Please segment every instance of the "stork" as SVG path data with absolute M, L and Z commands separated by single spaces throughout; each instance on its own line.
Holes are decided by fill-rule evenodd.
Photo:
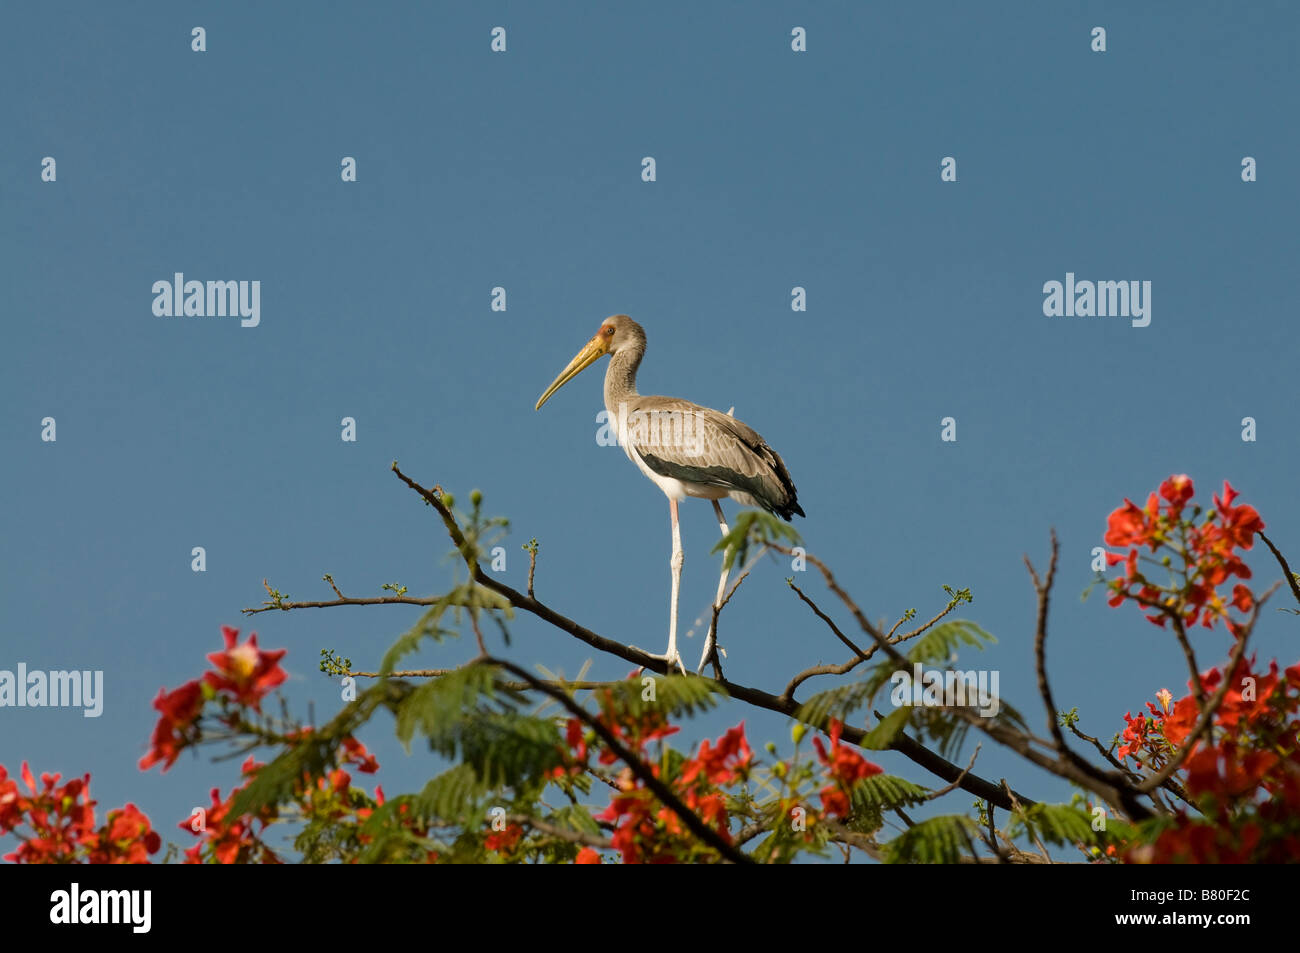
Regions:
M 642 327 L 625 314 L 605 318 L 599 329 L 537 400 L 538 411 L 557 390 L 602 356 L 611 356 L 604 383 L 604 403 L 611 422 L 628 457 L 668 497 L 672 532 L 670 620 L 667 653 L 657 657 L 686 674 L 676 643 L 680 575 L 684 559 L 679 526 L 678 503 L 688 497 L 710 499 L 724 538 L 729 531 L 719 500 L 727 496 L 744 506 L 758 506 L 790 522 L 794 515 L 804 516 L 792 480 L 780 456 L 754 430 L 730 415 L 677 398 L 639 395 L 635 378 L 646 349 L 646 336 Z M 711 623 L 698 670 L 702 672 L 714 651 L 716 631 Z M 729 573 L 725 560 L 713 606 L 721 606 Z

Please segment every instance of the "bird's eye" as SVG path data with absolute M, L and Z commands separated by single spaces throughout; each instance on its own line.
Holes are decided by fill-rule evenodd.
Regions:
M 612 337 L 614 333 L 614 328 L 611 326 L 607 326 L 604 330 L 604 334 L 608 337 Z

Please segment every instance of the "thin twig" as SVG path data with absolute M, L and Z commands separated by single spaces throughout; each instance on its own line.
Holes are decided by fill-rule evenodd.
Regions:
M 1286 580 L 1296 601 L 1300 604 L 1300 583 L 1292 571 L 1283 555 L 1268 537 L 1261 531 L 1256 532 L 1266 544 L 1282 568 Z
M 720 603 L 712 607 L 710 630 L 713 636 L 713 640 L 710 653 L 702 665 L 712 662 L 716 679 L 724 678 L 719 657 L 718 626 L 720 614 L 732 598 L 742 582 L 749 576 L 750 571 L 746 569 L 736 580 Z
M 966 768 L 958 778 L 945 787 L 936 791 L 930 793 L 926 798 L 927 801 L 932 801 L 946 794 L 959 787 L 960 783 L 973 768 L 976 760 L 980 751 L 981 745 L 977 743 L 977 745 Z
M 477 613 L 472 607 L 469 611 L 472 629 L 475 635 L 480 652 L 480 656 L 487 656 L 488 653 L 484 639 L 478 624 Z
M 385 673 L 374 671 L 349 671 L 344 674 L 353 677 L 376 678 L 388 677 L 393 678 L 433 678 L 442 677 L 458 671 L 458 669 L 420 669 L 416 670 L 402 670 Z M 589 680 L 571 681 L 555 679 L 543 680 L 544 684 L 557 688 L 575 691 L 604 689 L 626 684 L 624 680 L 596 681 Z M 504 682 L 498 683 L 504 688 L 517 691 L 525 690 L 531 687 L 527 682 Z
M 1176 638 L 1183 652 L 1190 674 L 1190 681 L 1193 687 L 1193 694 L 1199 711 L 1203 711 L 1205 704 L 1205 692 L 1200 680 L 1200 669 L 1194 651 L 1191 646 L 1181 615 L 1174 611 L 1170 610 L 1166 613 L 1172 622 L 1172 627 Z
M 506 820 L 511 823 L 530 827 L 545 835 L 570 842 L 601 849 L 610 849 L 613 845 L 609 839 L 585 832 L 558 827 L 546 821 L 523 814 L 507 815 Z
M 807 596 L 803 592 L 792 580 L 787 580 L 788 586 L 812 609 L 814 613 L 826 623 L 839 640 L 843 643 L 863 661 L 869 660 L 870 656 L 860 648 L 851 640 L 841 632 L 837 625 Z
M 848 608 L 863 631 L 871 636 L 878 642 L 884 638 L 883 633 L 869 621 L 854 601 L 838 584 L 829 568 L 813 554 L 805 552 L 803 557 L 817 567 L 822 574 L 829 588 L 844 604 Z M 786 555 L 793 555 L 793 550 L 778 543 L 768 542 L 768 546 Z
M 1049 853 L 1025 816 L 1024 810 L 1010 790 L 1007 780 L 1002 778 L 1001 783 L 1013 803 L 1013 810 L 1021 815 L 1027 829 L 1031 833 L 1033 841 L 1039 849 L 1043 857 L 1048 864 L 1054 863 L 1053 862 Z

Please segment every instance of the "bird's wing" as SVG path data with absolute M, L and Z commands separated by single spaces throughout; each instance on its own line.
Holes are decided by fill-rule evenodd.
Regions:
M 626 425 L 629 445 L 653 472 L 679 480 L 725 489 L 742 503 L 756 505 L 789 519 L 793 514 L 804 515 L 797 501 L 796 490 L 780 456 L 753 429 L 733 417 L 677 398 L 645 396 L 637 398 Z

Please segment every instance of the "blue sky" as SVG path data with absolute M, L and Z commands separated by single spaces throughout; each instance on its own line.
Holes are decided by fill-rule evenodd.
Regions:
M 735 411 L 784 456 L 808 516 L 797 528 L 874 618 L 938 608 L 944 584 L 974 589 L 973 617 L 1001 642 L 961 664 L 999 669 L 1003 696 L 1044 727 L 1032 677 L 1033 597 L 1020 556 L 1044 561 L 1051 526 L 1063 544 L 1048 656 L 1058 705 L 1081 709 L 1084 729 L 1108 738 L 1154 691 L 1187 681 L 1177 646 L 1133 612 L 1079 599 L 1110 509 L 1185 471 L 1205 501 L 1226 477 L 1259 509 L 1274 539 L 1300 562 L 1293 303 L 1297 134 L 1297 10 L 1282 2 L 1134 11 L 1122 4 L 697 4 L 213 5 L 8 5 L 0 32 L 0 223 L 6 321 L 1 356 L 0 667 L 103 669 L 108 697 L 98 720 L 71 710 L 0 710 L 0 765 L 91 776 L 101 810 L 134 800 L 167 832 L 234 769 L 186 756 L 167 774 L 140 774 L 158 689 L 198 676 L 228 623 L 286 649 L 294 711 L 334 712 L 339 691 L 315 670 L 322 646 L 370 666 L 419 611 L 400 607 L 239 616 L 262 598 L 263 577 L 295 599 L 327 598 L 324 571 L 354 595 L 396 580 L 423 594 L 447 588 L 446 536 L 387 465 L 460 494 L 481 487 L 490 512 L 512 519 L 506 582 L 524 587 L 527 538 L 540 539 L 538 597 L 602 634 L 659 650 L 666 639 L 670 539 L 666 500 L 617 449 L 596 445 L 602 362 L 534 413 L 535 399 L 608 313 L 630 313 L 650 337 L 640 388 Z M 844 651 L 783 585 L 788 566 L 762 563 L 724 613 L 728 677 L 779 692 L 792 672 Z M 1152 322 L 1044 316 L 1042 285 L 1070 272 L 1082 279 L 1151 281 Z M 153 315 L 151 286 L 179 271 L 194 279 L 261 281 L 261 322 Z M 683 630 L 713 597 L 716 525 L 706 502 L 684 504 Z M 517 619 L 512 659 L 574 674 L 591 653 L 531 618 Z M 388 792 L 416 789 L 438 766 L 422 751 L 404 754 L 381 719 L 362 737 L 379 755 Z M 986 744 L 975 771 L 1043 799 L 1068 799 L 1068 787 Z M 717 734 L 744 717 L 755 740 L 788 739 L 786 720 L 730 705 L 685 727 L 686 741 Z M 1294 662 L 1294 617 L 1270 611 L 1257 633 L 1259 655 Z M 1195 637 L 1206 666 L 1227 656 L 1221 628 Z M 420 656 L 432 666 L 472 656 L 472 638 Z M 901 756 L 884 754 L 887 771 L 931 781 Z M 628 664 L 598 657 L 592 673 L 619 678 Z M 507 28 L 507 53 L 489 51 L 491 27 Z M 1279 573 L 1258 549 L 1251 560 L 1265 582 Z M 358 182 L 340 181 L 341 157 L 357 158 Z M 807 53 L 790 51 L 791 27 L 807 29 Z M 190 51 L 191 27 L 207 29 L 207 52 Z M 490 311 L 492 287 L 507 288 L 508 311 Z M 191 572 L 191 547 L 206 547 L 207 572 Z M 944 156 L 957 158 L 957 182 L 939 181 Z M 1093 26 L 1107 28 L 1107 52 L 1089 49 Z M 1241 181 L 1242 157 L 1258 160 L 1258 182 Z M 342 417 L 357 419 L 358 441 L 340 441 Z M 41 182 L 42 157 L 57 159 L 57 182 Z M 792 287 L 807 289 L 807 312 L 791 312 Z M 957 442 L 939 441 L 945 416 L 957 418 Z M 641 181 L 641 157 L 656 158 L 657 182 Z M 57 418 L 57 443 L 39 439 L 45 416 Z M 1244 416 L 1257 420 L 1258 440 L 1241 441 Z

